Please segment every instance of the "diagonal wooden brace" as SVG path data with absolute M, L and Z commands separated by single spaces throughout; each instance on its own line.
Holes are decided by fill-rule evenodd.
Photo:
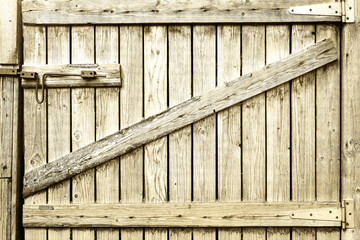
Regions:
M 107 137 L 88 145 L 45 165 L 31 171 L 25 174 L 24 179 L 23 195 L 26 197 L 71 177 L 133 150 L 177 130 L 252 97 L 307 73 L 336 60 L 338 56 L 337 52 L 331 40 L 324 40 L 315 44 L 303 51 L 291 55 L 251 73 L 233 80 L 202 95 L 190 99 L 182 103 L 157 114 Z

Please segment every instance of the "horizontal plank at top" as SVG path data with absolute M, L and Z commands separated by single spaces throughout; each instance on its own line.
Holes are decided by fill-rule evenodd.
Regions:
M 135 1 L 114 0 L 110 1 L 86 0 L 71 1 L 67 0 L 25 0 L 22 7 L 23 15 L 23 22 L 26 24 L 145 24 L 168 23 L 240 23 L 263 22 L 269 23 L 274 22 L 341 22 L 341 16 L 299 15 L 291 14 L 288 8 L 302 5 L 319 3 L 323 1 L 295 1 L 292 3 L 272 0 L 265 2 L 240 2 L 235 0 L 229 1 L 212 1 L 208 0 L 192 1 L 157 1 L 147 2 L 135 0 Z
M 22 66 L 22 72 L 36 72 L 41 79 L 44 74 L 50 74 L 45 80 L 45 86 L 49 87 L 110 87 L 121 86 L 121 82 L 120 65 L 118 64 L 67 64 L 63 65 L 46 65 L 28 66 L 26 65 Z M 23 78 L 21 83 L 23 88 L 34 88 L 36 85 L 36 81 L 33 79 L 27 79 Z M 83 78 L 80 76 L 74 76 L 80 74 L 82 70 L 91 71 L 96 71 L 96 78 Z M 64 74 L 69 76 L 59 76 Z
M 81 204 L 57 205 L 24 205 L 23 210 L 23 221 L 24 227 L 244 227 L 259 226 L 278 227 L 282 226 L 291 227 L 299 226 L 312 227 L 337 227 L 341 226 L 341 210 L 340 203 L 336 202 L 328 203 L 296 203 L 292 202 L 286 203 L 223 203 L 216 202 L 212 203 L 199 203 L 177 204 L 170 203 L 162 204 Z M 301 215 L 305 218 L 293 218 L 297 215 Z

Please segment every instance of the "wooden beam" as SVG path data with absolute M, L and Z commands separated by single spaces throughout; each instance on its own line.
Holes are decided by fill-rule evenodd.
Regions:
M 360 239 L 360 146 L 360 90 L 360 60 L 359 62 L 360 54 L 359 48 L 360 44 L 360 5 L 357 0 L 354 8 L 355 16 L 355 24 L 345 24 L 342 29 L 341 52 L 342 57 L 341 80 L 341 152 L 341 200 L 354 200 L 355 206 L 354 216 L 355 218 L 355 228 L 341 231 L 341 239 L 346 240 L 355 240 Z
M 315 227 L 337 227 L 341 226 L 341 208 L 339 202 L 323 203 L 295 203 L 291 202 L 285 203 L 224 203 L 215 202 L 213 203 L 186 203 L 146 204 L 142 203 L 138 204 L 95 204 L 41 205 L 23 205 L 23 223 L 24 227 L 68 227 L 74 228 L 83 227 L 266 227 L 276 227 L 281 226 L 292 227 L 296 226 Z
M 303 51 L 291 55 L 270 65 L 229 82 L 199 96 L 193 98 L 146 119 L 127 128 L 121 130 L 114 134 L 88 145 L 78 149 L 71 153 L 57 160 L 42 166 L 25 174 L 24 181 L 23 195 L 26 197 L 36 192 L 68 178 L 106 162 L 118 156 L 129 152 L 134 149 L 193 123 L 231 106 L 261 93 L 333 61 L 339 58 L 331 40 L 325 40 L 313 45 Z
M 235 0 L 225 1 L 211 1 L 207 0 L 191 1 L 140 1 L 142 0 L 128 1 L 119 0 L 111 1 L 103 1 L 100 6 L 98 0 L 80 0 L 76 1 L 60 0 L 25 0 L 23 3 L 23 20 L 25 24 L 144 24 L 167 23 L 211 23 L 262 22 L 266 23 L 275 22 L 341 22 L 341 14 L 331 15 L 327 14 L 321 15 L 308 14 L 304 15 L 291 13 L 291 8 L 315 3 L 312 1 L 291 1 L 291 2 L 271 0 L 264 2 L 259 1 L 245 2 L 240 2 Z M 328 8 L 329 2 L 323 5 Z M 335 0 L 334 2 L 329 4 L 336 4 Z

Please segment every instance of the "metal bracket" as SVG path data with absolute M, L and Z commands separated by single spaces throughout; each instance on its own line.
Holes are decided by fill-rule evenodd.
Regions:
M 355 217 L 354 212 L 355 208 L 354 201 L 352 200 L 343 200 L 342 203 L 342 228 L 345 229 L 354 229 L 355 225 Z
M 338 16 L 342 18 L 342 22 L 349 23 L 354 22 L 355 17 L 354 14 L 354 0 L 341 0 L 343 1 L 317 4 L 306 5 L 293 7 L 289 8 L 289 14 L 309 15 L 332 16 Z
M 36 72 L 20 72 L 20 77 L 22 78 L 31 79 L 35 79 L 36 77 Z
M 341 209 L 339 208 L 334 211 L 334 209 L 329 209 L 326 208 L 322 209 L 314 209 L 311 211 L 308 210 L 304 211 L 295 211 L 290 214 L 290 218 L 295 219 L 302 219 L 313 220 L 330 221 L 341 222 L 342 217 L 341 213 Z
M 81 71 L 81 77 L 84 78 L 95 78 L 96 76 L 96 71 L 83 71 L 85 70 Z

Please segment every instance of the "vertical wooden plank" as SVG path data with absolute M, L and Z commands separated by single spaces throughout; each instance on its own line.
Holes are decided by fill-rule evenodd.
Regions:
M 71 130 L 70 113 L 70 89 L 56 89 L 52 88 L 48 90 L 48 152 L 49 162 L 53 161 L 70 152 L 70 134 Z M 48 27 L 48 64 L 67 64 L 70 60 L 70 31 L 69 27 Z M 70 203 L 70 181 L 65 181 L 57 185 L 48 189 L 48 203 L 53 204 L 66 204 Z M 54 229 L 48 229 L 48 240 L 66 239 L 70 239 L 70 229 Z
M 10 231 L 10 213 L 11 215 L 9 203 L 10 205 L 11 191 L 11 182 L 6 178 L 4 179 L 0 179 L 0 239 L 7 240 L 5 239 L 10 239 L 11 232 Z
M 216 116 L 214 115 L 197 122 L 193 126 L 193 200 L 197 202 L 210 202 L 216 200 Z M 212 25 L 195 25 L 193 28 L 193 92 L 194 96 L 197 96 L 216 86 L 216 26 Z M 208 229 L 194 229 L 193 234 L 194 240 L 203 239 L 216 239 L 216 230 L 207 228 Z
M 316 159 L 317 163 L 316 175 L 317 201 L 339 201 L 340 187 L 340 148 L 337 146 L 340 146 L 340 62 L 336 61 L 321 68 L 316 71 Z M 328 38 L 332 39 L 340 55 L 340 35 L 338 27 L 334 25 L 316 25 L 316 42 Z M 329 228 L 331 229 L 317 229 L 317 240 L 340 240 L 340 233 L 339 229 Z
M 266 181 L 265 172 L 266 167 L 265 154 L 265 126 L 266 122 L 265 117 L 265 94 L 261 94 L 244 102 L 243 103 L 242 111 L 243 123 L 242 129 L 243 133 L 242 143 L 243 147 L 243 200 L 249 202 L 265 202 Z M 252 71 L 260 68 L 265 65 L 265 26 L 261 25 L 256 26 L 243 26 L 242 31 L 242 61 L 243 74 L 246 74 Z M 243 228 L 243 235 L 245 239 L 266 239 L 266 228 Z
M 287 83 L 271 90 L 266 93 L 266 106 L 267 154 L 267 202 L 273 202 L 290 201 L 290 112 L 290 84 Z M 289 55 L 290 51 L 290 33 L 288 25 L 268 25 L 266 28 L 266 64 L 272 63 Z M 267 231 L 267 239 L 272 240 L 290 240 L 290 228 L 269 228 Z
M 355 229 L 342 231 L 341 239 L 346 240 L 354 240 L 360 238 L 360 147 L 359 149 L 360 141 L 360 82 L 359 78 L 360 74 L 360 53 L 359 49 L 360 43 L 360 4 L 355 0 L 355 6 L 351 9 L 346 9 L 355 11 L 355 24 L 343 24 L 341 58 L 342 56 L 341 93 L 341 112 L 342 116 L 341 131 L 342 136 L 341 145 L 342 156 L 341 161 L 341 199 L 354 199 L 355 203 Z
M 217 117 L 218 135 L 217 143 L 218 153 L 218 197 L 219 201 L 241 201 L 241 170 L 241 103 L 218 113 Z M 241 70 L 241 29 L 240 25 L 219 25 L 217 28 L 217 45 L 218 81 L 219 86 L 230 80 L 240 76 Z M 219 230 L 218 235 L 219 239 L 241 239 L 241 228 L 232 228 L 225 230 Z
M 74 88 L 71 93 L 72 107 L 72 148 L 75 150 L 85 145 L 95 141 L 95 109 L 94 88 Z M 89 63 L 94 63 L 94 27 L 92 26 L 83 27 L 77 26 L 72 26 L 72 44 L 71 48 L 72 54 L 72 64 Z M 73 177 L 72 182 L 72 197 L 73 203 L 92 203 L 95 199 L 95 181 L 94 177 L 95 171 L 92 169 Z M 76 240 L 88 239 L 90 240 L 95 238 L 94 229 L 73 229 L 73 239 Z
M 122 85 L 120 91 L 120 120 L 121 128 L 127 127 L 141 120 L 143 115 L 143 26 L 120 26 L 120 59 L 122 70 Z M 143 199 L 143 148 L 139 148 L 121 157 L 121 203 L 140 203 Z M 143 230 L 138 228 L 134 229 L 121 229 L 121 240 L 143 240 Z
M 12 151 L 13 137 L 12 131 L 13 127 L 12 128 L 13 120 L 13 109 L 14 87 L 14 77 L 0 77 L 0 110 L 1 108 L 0 117 L 0 177 L 6 177 L 10 178 L 11 176 Z
M 16 0 L 10 1 L 4 0 L 0 0 L 0 4 L 2 7 L 0 17 L 0 27 L 2 32 L 7 34 L 0 34 L 0 64 L 19 64 L 20 49 L 19 46 L 20 41 L 19 34 L 21 27 L 19 19 L 19 12 L 18 10 L 20 5 L 20 1 Z
M 46 107 L 47 101 L 45 95 L 45 100 L 43 104 L 38 104 L 36 101 L 34 89 L 24 89 L 24 163 L 25 173 L 46 163 L 47 159 L 47 128 L 47 118 Z M 46 64 L 46 31 L 45 27 L 25 26 L 23 27 L 24 47 L 24 64 L 33 65 L 42 64 Z M 46 240 L 46 229 L 33 229 L 29 228 L 25 230 L 25 239 L 28 240 L 34 239 L 35 240 Z M 46 204 L 46 199 L 47 195 L 45 190 L 25 199 L 25 204 Z
M 119 88 L 96 88 L 96 139 L 98 140 L 111 134 L 119 130 Z M 96 168 L 96 187 L 97 203 L 117 203 L 119 200 L 119 157 Z M 118 26 L 96 26 L 96 63 L 118 63 L 119 55 L 119 38 Z M 97 229 L 97 240 L 119 240 L 119 230 L 115 229 Z
M 170 107 L 180 103 L 190 98 L 192 94 L 192 83 L 191 38 L 191 26 L 185 25 L 175 25 L 168 28 L 169 47 L 169 105 Z M 191 202 L 191 193 L 192 189 L 191 182 L 191 163 L 192 141 L 191 125 L 169 135 L 169 198 L 170 202 L 183 202 L 181 203 Z M 187 229 L 169 229 L 169 238 L 173 240 L 178 239 L 191 240 L 192 234 L 191 230 Z
M 293 80 L 291 91 L 291 103 L 292 113 L 291 117 L 292 125 L 292 137 L 291 141 L 292 151 L 292 199 L 295 201 L 315 201 L 315 74 L 312 72 Z M 293 25 L 292 30 L 292 52 L 297 52 L 315 43 L 315 29 L 314 25 Z M 293 228 L 293 239 L 315 239 L 315 229 L 309 228 Z
M 22 196 L 21 189 L 23 178 L 22 172 L 23 168 L 23 151 L 21 147 L 22 145 L 22 130 L 23 132 L 22 124 L 20 121 L 22 115 L 21 111 L 23 106 L 23 102 L 20 102 L 20 78 L 13 78 L 14 86 L 13 111 L 13 122 L 12 133 L 13 137 L 12 156 L 12 167 L 11 190 L 11 234 L 11 240 L 16 240 L 21 238 L 24 238 L 22 234 L 22 228 L 21 219 L 22 207 L 20 203 L 22 202 Z
M 167 26 L 144 26 L 144 85 L 145 117 L 148 117 L 168 108 L 167 107 Z M 146 145 L 145 146 L 145 201 L 151 203 L 159 203 L 167 201 L 167 137 L 164 137 Z M 156 240 L 163 239 L 167 239 L 167 229 L 145 229 L 145 239 L 148 240 L 152 239 Z

